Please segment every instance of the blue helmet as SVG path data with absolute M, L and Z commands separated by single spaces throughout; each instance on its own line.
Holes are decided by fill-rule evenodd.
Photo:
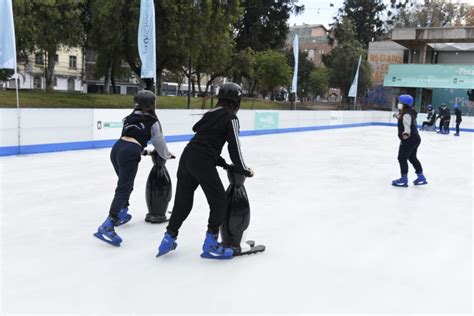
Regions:
M 459 105 L 458 104 L 454 104 L 453 108 L 456 109 L 460 108 L 459 107 Z
M 430 104 L 426 107 L 430 110 L 434 109 L 432 108 L 434 107 Z
M 414 102 L 414 100 L 412 96 L 407 94 L 404 94 L 399 96 L 399 103 L 400 103 L 404 104 L 410 107 L 412 107 Z

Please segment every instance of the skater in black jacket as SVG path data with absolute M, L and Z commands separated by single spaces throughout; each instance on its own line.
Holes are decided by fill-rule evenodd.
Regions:
M 454 110 L 456 117 L 456 134 L 455 132 L 454 136 L 459 136 L 459 128 L 460 124 L 462 121 L 462 112 L 459 108 L 459 106 L 458 104 L 454 104 Z
M 450 114 L 450 112 L 445 103 L 442 103 L 440 108 L 438 116 L 440 119 L 439 132 L 437 133 L 444 134 L 449 134 Z
M 414 101 L 412 96 L 408 95 L 400 95 L 398 107 L 400 112 L 398 116 L 398 136 L 400 140 L 400 144 L 398 156 L 398 160 L 400 165 L 401 177 L 402 178 L 391 181 L 393 186 L 404 187 L 408 187 L 408 160 L 412 164 L 418 177 L 414 180 L 414 185 L 420 185 L 427 184 L 426 178 L 423 174 L 422 166 L 417 157 L 417 151 L 421 141 L 417 128 L 416 121 L 417 113 L 413 108 Z
M 128 214 L 129 198 L 133 188 L 134 182 L 141 156 L 149 153 L 145 148 L 150 140 L 159 156 L 165 160 L 175 158 L 168 150 L 163 134 L 160 123 L 155 112 L 155 95 L 152 91 L 142 90 L 134 97 L 135 107 L 131 114 L 124 118 L 123 123 L 123 127 L 120 139 L 116 142 L 112 149 L 110 157 L 115 171 L 118 177 L 117 185 L 114 197 L 109 210 L 109 215 L 105 221 L 98 229 L 98 231 L 93 235 L 102 240 L 115 246 L 120 246 L 122 241 L 121 237 L 117 235 L 114 228 L 130 221 L 132 215 Z
M 206 113 L 193 127 L 195 134 L 182 153 L 177 174 L 177 185 L 173 209 L 167 230 L 159 248 L 158 257 L 175 249 L 177 245 L 176 238 L 180 228 L 192 209 L 194 193 L 198 186 L 201 186 L 210 207 L 210 211 L 206 236 L 203 247 L 202 258 L 229 259 L 233 257 L 233 252 L 231 248 L 224 248 L 217 241 L 219 230 L 225 216 L 227 200 L 225 190 L 217 171 L 216 166 L 229 167 L 220 155 L 223 147 L 227 141 L 230 157 L 236 171 L 248 177 L 253 177 L 253 172 L 244 162 L 239 140 L 239 121 L 236 114 L 240 106 L 242 91 L 239 85 L 232 83 L 227 83 L 220 87 L 217 106 Z

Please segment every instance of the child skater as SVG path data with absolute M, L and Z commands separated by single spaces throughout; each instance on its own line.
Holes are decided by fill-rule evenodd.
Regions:
M 239 109 L 242 93 L 240 86 L 234 83 L 227 83 L 220 87 L 218 95 L 218 102 L 215 108 L 210 110 L 194 125 L 193 129 L 196 133 L 184 150 L 181 156 L 177 173 L 177 184 L 174 205 L 167 230 L 159 247 L 157 257 L 161 256 L 173 250 L 177 247 L 176 239 L 180 228 L 192 209 L 195 189 L 200 185 L 207 199 L 210 209 L 207 231 L 202 249 L 201 257 L 216 259 L 232 259 L 234 250 L 221 246 L 217 241 L 219 229 L 223 222 L 227 203 L 225 190 L 215 166 L 228 167 L 224 159 L 220 156 L 223 146 L 227 141 L 229 154 L 236 171 L 250 178 L 254 175 L 253 171 L 245 165 L 240 147 L 239 136 L 239 122 L 236 114 Z
M 458 136 L 460 135 L 459 132 L 460 131 L 459 128 L 460 124 L 462 121 L 462 112 L 459 108 L 459 106 L 458 104 L 454 104 L 454 112 L 456 116 L 456 134 L 455 132 L 454 136 Z
M 422 166 L 417 157 L 417 150 L 421 142 L 421 139 L 417 130 L 416 119 L 417 113 L 413 108 L 414 101 L 412 96 L 408 95 L 400 95 L 398 107 L 401 113 L 398 116 L 398 136 L 400 140 L 400 144 L 398 156 L 401 172 L 401 178 L 392 181 L 392 186 L 404 187 L 408 187 L 408 180 L 407 176 L 408 172 L 408 159 L 413 166 L 417 175 L 417 179 L 413 183 L 416 185 L 428 184 L 425 177 L 424 178 Z
M 167 148 L 159 121 L 155 112 L 155 96 L 153 92 L 146 90 L 142 90 L 134 98 L 135 107 L 132 113 L 123 119 L 123 127 L 120 139 L 116 142 L 112 149 L 110 157 L 118 179 L 114 197 L 110 207 L 109 214 L 104 223 L 100 226 L 94 236 L 102 240 L 115 246 L 120 246 L 122 240 L 119 235 L 115 232 L 114 228 L 129 222 L 132 216 L 128 214 L 129 198 L 133 189 L 134 181 L 142 155 L 151 154 L 145 148 L 150 139 L 158 154 L 162 158 L 166 160 L 174 158 Z
M 428 110 L 427 115 L 427 120 L 422 123 L 422 125 L 421 130 L 425 130 L 426 126 L 434 126 L 436 119 L 436 113 L 432 105 L 430 103 L 427 107 Z

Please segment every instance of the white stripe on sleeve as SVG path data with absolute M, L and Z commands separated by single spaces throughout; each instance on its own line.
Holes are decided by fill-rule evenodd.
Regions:
M 240 147 L 240 142 L 238 136 L 238 131 L 239 129 L 238 124 L 238 120 L 234 119 L 232 119 L 232 124 L 236 141 L 237 148 L 240 160 L 244 169 L 244 170 L 248 171 L 248 169 L 245 164 L 243 158 Z

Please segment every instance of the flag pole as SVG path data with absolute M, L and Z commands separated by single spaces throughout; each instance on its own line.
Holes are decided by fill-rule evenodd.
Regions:
M 18 75 L 15 70 L 15 75 L 14 73 L 15 79 L 16 94 L 17 110 L 17 115 L 18 135 L 18 154 L 22 153 L 21 152 L 21 117 L 19 101 L 19 95 L 18 88 L 19 82 Z

